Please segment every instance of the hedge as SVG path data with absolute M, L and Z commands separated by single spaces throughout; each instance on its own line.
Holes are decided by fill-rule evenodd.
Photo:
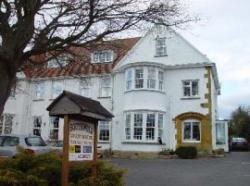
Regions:
M 176 149 L 176 153 L 178 156 L 179 157 L 183 159 L 193 159 L 197 157 L 197 151 L 196 147 L 188 146 L 186 147 L 179 147 Z
M 23 152 L 13 158 L 0 158 L 0 186 L 61 186 L 61 160 L 55 153 L 51 153 L 40 155 L 29 155 Z M 97 182 L 96 186 L 124 186 L 123 177 L 125 170 L 117 168 L 113 164 L 106 162 L 102 161 L 98 161 L 97 166 Z M 91 186 L 91 163 L 84 163 L 84 164 L 70 168 L 69 176 L 70 186 Z

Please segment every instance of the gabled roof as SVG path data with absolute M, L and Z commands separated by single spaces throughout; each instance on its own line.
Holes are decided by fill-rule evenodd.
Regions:
M 139 36 L 134 38 L 119 39 L 115 40 L 98 42 L 86 47 L 87 48 L 75 47 L 70 49 L 70 52 L 75 54 L 73 61 L 68 65 L 64 67 L 52 68 L 46 68 L 46 65 L 36 65 L 32 67 L 26 68 L 24 72 L 28 78 L 32 79 L 41 78 L 50 78 L 70 76 L 82 76 L 94 74 L 100 74 L 111 73 L 112 70 L 117 64 L 126 54 L 137 42 L 140 38 Z M 109 63 L 91 63 L 91 52 L 98 50 L 109 50 L 107 49 L 113 50 L 115 54 L 115 57 L 113 61 Z M 36 57 L 35 61 L 39 61 L 40 64 L 45 57 L 41 55 Z
M 99 101 L 96 101 L 89 98 L 84 97 L 68 91 L 63 91 L 63 93 L 58 96 L 48 107 L 47 110 L 48 110 L 50 115 L 55 116 L 60 116 L 68 114 L 71 115 L 79 115 L 87 117 L 94 119 L 102 120 L 106 120 L 110 119 L 114 116 L 113 115 L 101 105 Z M 74 108 L 76 109 L 71 109 Z

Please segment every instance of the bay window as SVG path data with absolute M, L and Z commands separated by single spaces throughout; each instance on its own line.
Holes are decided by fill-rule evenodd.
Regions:
M 187 120 L 183 122 L 183 141 L 186 142 L 200 142 L 200 122 L 196 120 Z
M 125 115 L 125 139 L 126 141 L 145 142 L 153 142 L 157 143 L 160 136 L 161 139 L 163 135 L 163 113 L 157 112 L 138 111 L 136 112 L 126 112 Z
M 126 82 L 125 89 L 126 91 L 142 89 L 144 90 L 145 89 L 154 90 L 163 91 L 164 76 L 164 72 L 158 68 L 156 67 L 143 67 L 137 68 L 139 67 L 135 68 L 130 68 L 126 70 Z

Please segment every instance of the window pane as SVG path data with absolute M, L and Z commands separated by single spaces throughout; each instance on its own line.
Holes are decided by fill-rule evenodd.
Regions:
M 224 123 L 217 123 L 216 126 L 216 144 L 225 144 L 225 127 Z
M 143 88 L 143 81 L 144 83 L 143 78 L 143 69 L 136 69 L 135 72 L 135 88 Z
M 12 130 L 14 115 L 12 114 L 4 114 L 5 119 L 4 124 L 4 134 L 11 134 Z
M 100 121 L 99 124 L 99 140 L 104 141 L 109 141 L 109 134 L 110 136 L 109 132 L 110 133 L 109 129 L 110 131 L 109 126 L 109 122 L 107 121 Z
M 164 38 L 157 38 L 156 41 L 156 56 L 161 56 L 166 55 L 166 39 Z
M 127 80 L 126 89 L 129 90 L 132 88 L 132 70 L 128 70 L 127 73 Z
M 25 141 L 28 146 L 46 146 L 46 144 L 41 137 L 28 137 L 24 139 L 26 140 Z
M 192 139 L 195 140 L 199 141 L 200 139 L 200 134 L 199 123 L 197 122 L 193 122 L 193 134 Z
M 190 91 L 190 87 L 184 87 L 184 96 L 191 96 Z
M 131 139 L 131 114 L 126 114 L 125 129 L 125 135 L 127 140 Z
M 147 87 L 150 88 L 155 89 L 156 85 L 156 70 L 154 69 L 148 69 L 148 82 Z
M 198 95 L 198 81 L 193 81 L 192 84 L 192 95 L 194 96 Z
M 112 91 L 111 86 L 111 77 L 103 77 L 101 80 L 101 85 L 100 89 L 101 87 L 100 93 L 101 95 L 99 96 L 103 97 L 107 97 L 111 96 L 111 89 Z
M 184 139 L 186 140 L 190 140 L 191 138 L 191 123 L 185 122 L 184 125 Z
M 55 80 L 52 84 L 52 98 L 55 98 L 60 95 L 63 91 L 63 83 L 61 82 L 55 82 Z
M 163 129 L 163 114 L 158 114 L 158 137 L 162 139 Z
M 143 115 L 141 114 L 134 114 L 134 139 L 138 140 L 142 140 L 142 136 L 143 128 L 142 130 Z
M 37 84 L 36 82 L 35 89 L 35 98 L 38 99 L 42 99 L 44 96 L 44 85 L 45 87 L 44 82 L 38 82 Z

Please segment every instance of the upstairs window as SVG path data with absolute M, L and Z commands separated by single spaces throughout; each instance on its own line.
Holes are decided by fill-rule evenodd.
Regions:
M 100 97 L 110 97 L 111 95 L 112 90 L 111 83 L 111 78 L 110 76 L 106 76 L 101 78 L 100 87 Z
M 143 74 L 143 69 L 142 68 L 140 69 L 135 69 L 135 88 L 140 89 L 138 88 L 143 88 L 144 86 L 144 81 L 143 77 L 144 79 Z
M 85 77 L 87 78 L 81 78 L 80 81 L 80 95 L 87 97 L 90 97 L 90 92 L 91 82 L 91 78 Z
M 126 80 L 127 78 L 126 83 L 126 90 L 131 90 L 132 88 L 132 77 L 133 79 L 132 75 L 132 71 L 130 68 L 127 72 L 127 75 Z
M 194 97 L 199 95 L 199 81 L 197 80 L 184 80 L 183 82 L 182 80 L 183 86 L 183 96 L 186 97 Z
M 60 54 L 60 55 L 53 57 L 55 56 L 51 57 L 48 58 L 52 58 L 47 61 L 47 68 L 53 68 L 64 67 L 68 65 L 73 58 L 71 55 L 67 54 Z
M 112 62 L 114 57 L 113 51 L 109 50 L 104 50 L 102 51 L 96 51 L 92 53 L 92 63 L 105 63 Z
M 155 56 L 163 56 L 167 55 L 166 44 L 166 38 L 156 38 L 155 43 L 155 49 L 156 51 Z
M 45 90 L 45 83 L 43 82 L 37 82 L 35 85 L 35 99 L 43 99 L 44 98 Z
M 60 95 L 63 91 L 63 82 L 61 81 L 53 81 L 52 84 L 52 99 L 53 99 Z
M 126 70 L 126 79 L 125 90 L 128 91 L 132 90 L 145 89 L 154 90 L 163 91 L 164 77 L 164 73 L 160 68 L 154 67 L 139 67 L 141 68 L 135 67 L 137 68 L 130 68 Z

